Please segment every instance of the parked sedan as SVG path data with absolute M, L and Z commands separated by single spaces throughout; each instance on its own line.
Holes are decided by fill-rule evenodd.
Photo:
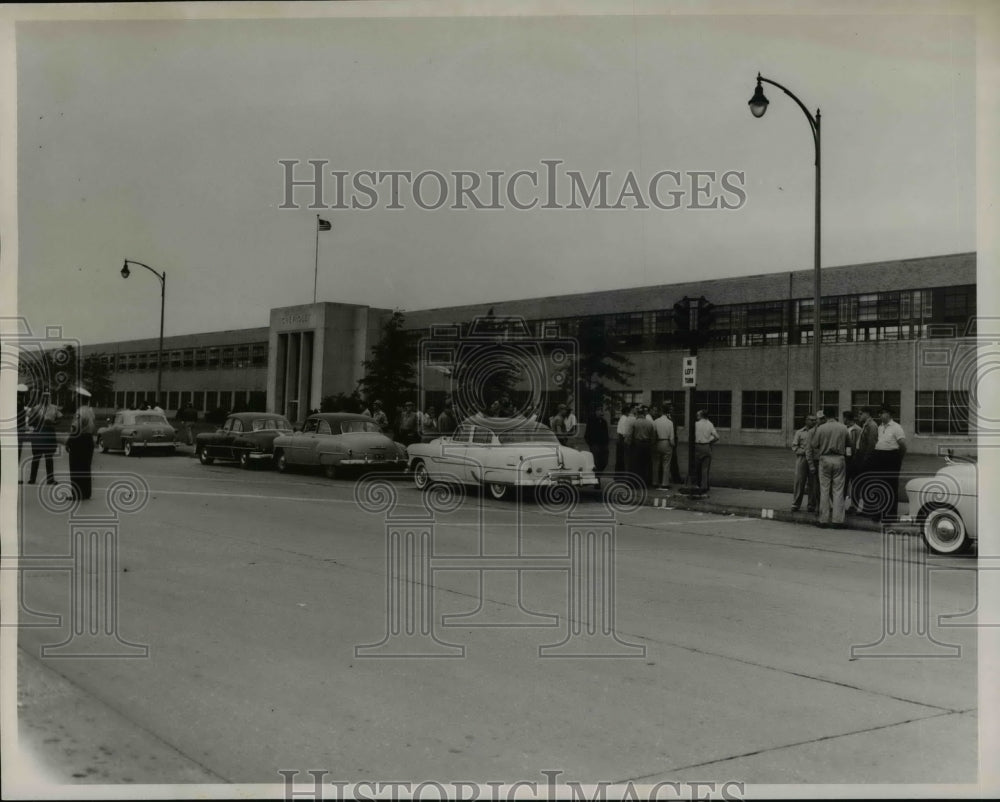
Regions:
M 142 451 L 153 450 L 173 454 L 177 443 L 176 433 L 173 427 L 162 413 L 149 411 L 123 410 L 116 413 L 110 425 L 99 429 L 97 435 L 97 444 L 103 453 L 113 450 L 122 450 L 126 456 L 134 456 Z
M 335 478 L 339 469 L 353 467 L 396 467 L 403 469 L 406 465 L 406 447 L 385 436 L 372 417 L 349 413 L 318 413 L 307 418 L 300 432 L 281 435 L 274 440 L 274 460 L 279 472 L 294 466 L 322 468 L 329 478 Z
M 279 435 L 293 433 L 293 426 L 283 417 L 274 413 L 256 412 L 231 413 L 221 428 L 214 432 L 199 433 L 196 438 L 195 449 L 201 463 L 209 466 L 217 459 L 238 462 L 241 467 L 249 469 L 256 464 L 272 461 L 273 443 Z
M 911 479 L 906 485 L 910 514 L 921 527 L 924 540 L 929 549 L 938 554 L 956 554 L 968 550 L 977 538 L 977 464 L 972 461 L 948 461 L 948 465 L 938 470 L 936 476 Z
M 564 484 L 580 487 L 599 487 L 599 481 L 595 475 L 593 454 L 561 445 L 553 432 L 546 426 L 524 418 L 498 418 L 474 416 L 465 420 L 451 436 L 442 436 L 428 443 L 414 444 L 409 447 L 409 464 L 416 486 L 422 489 L 433 481 L 484 486 L 493 498 L 502 499 L 511 496 L 515 487 L 543 487 Z

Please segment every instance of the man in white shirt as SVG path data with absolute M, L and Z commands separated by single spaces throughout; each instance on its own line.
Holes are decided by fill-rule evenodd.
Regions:
M 660 408 L 656 407 L 653 423 L 656 434 L 656 441 L 653 458 L 653 470 L 652 481 L 654 486 L 661 488 L 669 487 L 671 457 L 676 444 L 674 425 L 668 416 L 661 413 Z
M 712 422 L 708 419 L 706 410 L 697 410 L 695 426 L 695 463 L 697 484 L 703 494 L 707 494 L 710 487 L 710 470 L 712 458 L 712 444 L 720 439 Z M 693 483 L 689 479 L 689 484 Z
M 615 469 L 616 473 L 622 473 L 625 469 L 625 461 L 626 439 L 631 433 L 635 418 L 632 412 L 633 404 L 626 403 L 622 408 L 620 416 L 617 423 L 617 443 L 615 459 Z
M 892 410 L 887 406 L 883 406 L 880 411 L 880 424 L 877 430 L 878 436 L 875 448 L 871 455 L 870 470 L 866 471 L 868 484 L 881 485 L 885 492 L 878 497 L 885 496 L 885 502 L 872 516 L 877 520 L 895 520 L 898 510 L 898 492 L 899 474 L 907 449 L 904 430 L 893 418 Z

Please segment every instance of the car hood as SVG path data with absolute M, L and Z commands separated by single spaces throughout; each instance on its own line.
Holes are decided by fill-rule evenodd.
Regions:
M 938 470 L 937 475 L 911 479 L 906 486 L 907 491 L 918 491 L 923 490 L 932 491 L 936 489 L 942 492 L 955 493 L 962 495 L 977 495 L 977 465 L 969 462 L 962 462 L 947 465 Z

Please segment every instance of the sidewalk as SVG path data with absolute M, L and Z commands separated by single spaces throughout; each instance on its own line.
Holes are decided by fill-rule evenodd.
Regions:
M 791 493 L 723 487 L 712 487 L 707 497 L 699 498 L 681 494 L 676 489 L 664 490 L 652 489 L 648 491 L 645 504 L 653 507 L 686 510 L 723 515 L 732 515 L 812 525 L 818 521 L 817 513 L 791 510 Z M 844 528 L 882 532 L 882 525 L 870 519 L 849 514 L 845 520 Z M 900 528 L 912 529 L 915 525 L 908 521 L 908 505 L 901 500 L 899 507 Z

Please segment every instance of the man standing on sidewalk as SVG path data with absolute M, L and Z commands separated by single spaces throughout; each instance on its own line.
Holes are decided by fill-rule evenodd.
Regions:
M 626 469 L 637 476 L 644 487 L 649 487 L 651 474 L 653 448 L 656 438 L 656 431 L 652 420 L 648 415 L 645 407 L 639 406 L 636 410 L 636 415 L 629 434 L 626 438 L 626 450 L 627 454 Z
M 689 485 L 696 481 L 702 495 L 708 494 L 710 487 L 710 473 L 712 458 L 712 448 L 714 443 L 720 439 L 713 424 L 708 418 L 706 410 L 696 410 L 695 435 L 695 464 L 696 476 L 689 478 Z
M 626 437 L 631 434 L 631 429 L 635 419 L 632 413 L 632 405 L 626 402 L 621 409 L 620 417 L 617 422 L 617 434 L 615 468 L 615 473 L 624 473 L 625 467 Z
M 817 477 L 814 466 L 811 468 L 808 456 L 809 446 L 809 441 L 817 420 L 815 415 L 808 415 L 805 419 L 804 426 L 794 433 L 791 448 L 796 457 L 795 481 L 793 491 L 792 511 L 799 511 L 803 497 L 807 496 L 807 510 L 814 513 L 817 509 L 818 495 Z
M 870 407 L 862 407 L 857 414 L 860 425 L 860 431 L 854 456 L 855 467 L 853 472 L 851 492 L 851 501 L 853 506 L 859 513 L 864 511 L 864 503 L 868 481 L 867 474 L 872 469 L 871 462 L 873 453 L 878 440 L 878 427 L 872 416 Z
M 673 423 L 668 415 L 660 413 L 660 408 L 654 408 L 655 416 L 653 421 L 656 437 L 653 458 L 652 483 L 655 487 L 662 488 L 670 487 L 670 462 L 676 443 Z
M 848 439 L 847 428 L 836 419 L 836 413 L 832 410 L 823 423 L 815 427 L 810 439 L 810 456 L 815 460 L 819 479 L 819 512 L 818 525 L 823 528 L 831 524 L 835 528 L 843 528 L 845 515 L 844 504 L 844 487 L 846 475 L 845 456 Z
M 852 501 L 852 491 L 853 481 L 858 469 L 857 448 L 861 433 L 861 427 L 856 423 L 854 412 L 850 410 L 843 410 L 842 415 L 842 420 L 848 431 L 846 459 L 845 502 L 845 509 L 850 509 Z
M 884 405 L 880 412 L 881 424 L 877 427 L 878 437 L 870 462 L 871 472 L 878 477 L 871 477 L 869 481 L 877 481 L 885 492 L 879 494 L 882 502 L 879 509 L 873 512 L 877 520 L 894 520 L 897 515 L 898 503 L 898 484 L 902 461 L 906 453 L 905 433 L 900 425 L 893 420 L 892 410 Z

